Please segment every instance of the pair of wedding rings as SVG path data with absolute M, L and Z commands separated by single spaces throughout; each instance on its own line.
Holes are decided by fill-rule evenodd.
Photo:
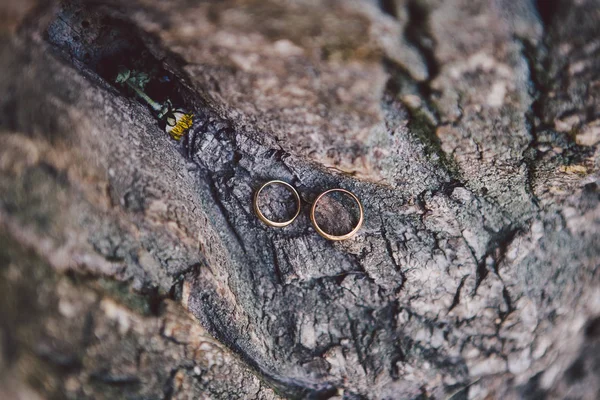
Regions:
M 359 231 L 364 219 L 364 212 L 362 204 L 356 195 L 347 190 L 339 188 L 335 188 L 326 191 L 322 193 L 317 197 L 312 205 L 310 213 L 310 219 L 316 231 L 323 237 L 329 240 L 336 241 L 346 240 L 352 237 Z M 272 180 L 262 185 L 255 194 L 253 203 L 254 209 L 259 219 L 266 224 L 273 227 L 284 227 L 291 224 L 298 216 L 301 210 L 301 199 L 299 194 L 293 186 L 286 182 L 278 180 Z M 316 220 L 316 209 L 318 204 L 325 196 L 335 192 L 343 193 L 351 197 L 357 203 L 359 214 L 359 218 L 357 223 L 351 231 L 342 235 L 333 235 L 326 232 L 320 227 Z M 295 213 L 291 219 L 280 222 L 273 221 L 266 217 L 262 212 L 258 204 L 259 196 L 264 189 L 271 185 L 281 185 L 288 189 L 293 195 L 297 205 Z

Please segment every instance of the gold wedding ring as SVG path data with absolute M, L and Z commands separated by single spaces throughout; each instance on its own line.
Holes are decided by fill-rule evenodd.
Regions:
M 349 191 L 344 189 L 336 188 L 325 191 L 317 197 L 312 206 L 310 216 L 311 221 L 316 231 L 323 237 L 329 240 L 335 241 L 339 241 L 348 239 L 355 235 L 358 231 L 362 225 L 364 218 L 364 212 L 363 207 L 358 197 Z M 318 202 L 326 195 L 333 192 L 340 192 L 348 195 L 352 197 L 357 204 L 359 209 L 359 219 L 357 225 L 348 233 L 339 236 L 333 235 L 327 233 L 320 227 L 316 221 L 315 213 Z
M 259 219 L 269 226 L 276 227 L 284 227 L 292 223 L 296 219 L 299 214 L 301 210 L 301 202 L 299 194 L 293 186 L 283 181 L 277 180 L 272 180 L 262 185 L 255 194 L 254 199 L 254 209 Z M 261 211 L 259 207 L 258 202 L 259 196 L 263 189 L 270 185 L 281 185 L 285 187 L 294 195 L 297 205 L 296 213 L 292 218 L 286 221 L 280 222 L 273 221 L 267 218 Z

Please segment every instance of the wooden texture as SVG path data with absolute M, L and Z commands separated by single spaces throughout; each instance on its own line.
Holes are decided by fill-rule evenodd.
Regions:
M 255 398 L 375 399 L 596 398 L 600 395 L 600 203 L 600 3 L 596 1 L 435 0 L 329 1 L 175 1 L 137 0 L 129 2 L 8 2 L 0 7 L 0 203 L 0 398 L 138 399 Z M 195 115 L 194 128 L 180 143 L 168 138 L 149 108 L 109 79 L 105 59 L 126 48 L 168 72 L 173 97 Z M 322 190 L 342 186 L 359 196 L 365 208 L 365 225 L 354 239 L 333 243 L 315 233 L 308 217 L 311 202 Z M 303 211 L 294 223 L 280 230 L 262 225 L 252 210 L 253 191 L 272 178 L 293 183 L 303 199 Z M 335 212 L 324 224 L 334 230 L 353 216 Z M 279 211 L 286 205 L 273 198 L 270 210 Z

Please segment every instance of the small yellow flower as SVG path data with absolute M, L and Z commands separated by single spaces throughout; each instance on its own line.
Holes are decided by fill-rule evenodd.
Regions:
M 158 119 L 166 122 L 165 131 L 175 140 L 179 141 L 189 130 L 193 124 L 193 114 L 187 113 L 183 110 L 174 108 L 169 98 L 162 104 L 155 101 L 148 96 L 143 90 L 150 79 L 148 74 L 140 71 L 130 70 L 123 66 L 120 66 L 118 75 L 115 82 L 129 87 L 156 112 Z
M 166 124 L 165 131 L 175 140 L 179 141 L 189 130 L 193 125 L 193 114 L 178 110 L 169 115 L 166 119 Z

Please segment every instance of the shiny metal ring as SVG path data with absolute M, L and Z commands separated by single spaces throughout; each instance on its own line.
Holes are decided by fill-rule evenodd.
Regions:
M 336 188 L 325 191 L 317 197 L 312 206 L 310 216 L 311 221 L 316 231 L 323 237 L 329 240 L 335 241 L 339 241 L 348 239 L 354 236 L 358 232 L 361 227 L 364 220 L 364 212 L 362 204 L 356 195 L 349 191 L 344 189 Z M 359 220 L 356 226 L 348 233 L 340 236 L 332 235 L 327 233 L 320 227 L 316 221 L 315 213 L 318 202 L 326 195 L 333 192 L 339 192 L 344 193 L 351 196 L 358 205 L 359 209 Z
M 255 194 L 253 203 L 254 209 L 259 219 L 266 224 L 273 227 L 284 227 L 292 223 L 298 216 L 301 210 L 301 202 L 300 197 L 296 189 L 291 185 L 286 182 L 278 180 L 272 180 L 262 185 Z M 297 205 L 296 213 L 292 218 L 286 221 L 280 222 L 273 221 L 267 218 L 261 211 L 258 205 L 258 200 L 259 196 L 263 189 L 270 185 L 276 185 L 276 184 L 284 186 L 291 191 L 295 198 Z

